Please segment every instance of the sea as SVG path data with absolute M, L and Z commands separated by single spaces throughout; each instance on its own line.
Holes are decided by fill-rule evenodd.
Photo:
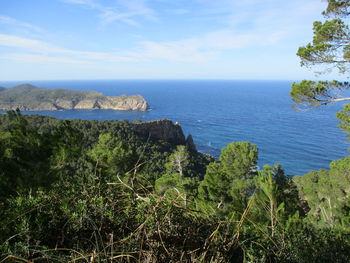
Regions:
M 340 103 L 306 110 L 295 110 L 289 94 L 292 81 L 212 80 L 81 80 L 70 81 L 34 81 L 26 82 L 36 86 L 51 89 L 60 88 L 81 91 L 97 91 L 105 95 L 138 94 L 143 95 L 150 105 L 150 110 L 144 111 L 84 110 L 40 111 L 22 112 L 26 114 L 39 114 L 64 119 L 109 120 L 140 120 L 144 121 L 162 119 L 169 119 L 175 122 L 179 122 L 185 134 L 192 134 L 195 143 L 199 151 L 216 157 L 220 155 L 221 149 L 231 142 L 246 141 L 256 144 L 259 150 L 259 160 L 258 164 L 260 168 L 266 164 L 273 165 L 277 163 L 281 164 L 287 175 L 301 175 L 313 170 L 328 168 L 331 161 L 348 156 L 348 149 L 350 145 L 347 141 L 346 135 L 337 127 L 339 123 L 335 114 L 342 109 L 344 103 Z M 1 82 L 0 85 L 8 88 L 25 82 Z

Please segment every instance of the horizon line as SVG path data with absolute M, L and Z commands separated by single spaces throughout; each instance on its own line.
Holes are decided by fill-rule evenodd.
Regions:
M 211 79 L 203 78 L 118 78 L 108 78 L 104 79 L 38 79 L 10 80 L 0 80 L 0 83 L 5 82 L 3 83 L 14 82 L 24 82 L 22 83 L 31 82 L 51 82 L 56 81 L 58 82 L 63 81 L 61 82 L 68 81 L 288 81 L 292 82 L 293 81 L 301 81 L 302 79 L 258 79 L 251 78 L 253 79 L 239 78 L 209 78 Z

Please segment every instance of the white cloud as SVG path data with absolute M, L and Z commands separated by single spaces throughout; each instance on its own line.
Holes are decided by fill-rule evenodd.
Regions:
M 4 34 L 0 34 L 0 46 L 4 46 L 11 47 L 20 48 L 41 53 L 64 53 L 66 49 L 59 48 L 44 42 L 38 40 L 34 40 L 17 36 Z
M 7 16 L 1 15 L 0 16 L 0 22 L 1 24 L 5 24 L 10 25 L 16 27 L 20 27 L 24 28 L 38 32 L 42 32 L 43 31 L 41 28 L 31 24 L 23 22 Z
M 275 30 L 283 30 L 286 32 L 292 32 L 306 26 L 311 26 L 310 22 L 310 18 L 321 17 L 321 12 L 325 9 L 326 1 L 318 0 L 295 0 L 291 1 L 269 0 L 262 1 L 260 0 L 246 0 L 242 1 L 228 0 L 213 1 L 211 0 L 196 0 L 198 5 L 198 9 L 196 13 L 192 18 L 193 21 L 202 21 L 211 22 L 216 24 L 220 24 L 233 30 L 251 31 L 264 29 L 272 31 Z
M 289 36 L 293 27 L 295 31 L 297 21 L 303 19 L 296 14 L 306 16 L 311 10 L 312 5 L 318 0 L 310 0 L 313 4 L 302 5 L 299 0 L 285 4 L 276 4 L 276 0 L 266 0 L 265 5 L 269 5 L 268 10 L 257 8 L 253 9 L 253 5 L 263 4 L 258 0 L 240 1 L 224 0 L 220 1 L 198 0 L 203 8 L 201 12 L 209 16 L 213 14 L 225 15 L 222 19 L 226 21 L 224 28 L 188 38 L 171 41 L 156 41 L 148 40 L 139 42 L 137 46 L 132 46 L 127 50 L 123 50 L 117 53 L 109 52 L 96 52 L 75 50 L 59 47 L 43 41 L 8 35 L 0 34 L 0 46 L 14 47 L 38 55 L 56 58 L 59 56 L 69 59 L 62 62 L 72 59 L 79 61 L 131 62 L 157 59 L 174 62 L 204 62 L 219 59 L 224 52 L 238 49 L 269 46 L 275 45 Z M 102 22 L 108 24 L 117 21 L 129 24 L 137 24 L 135 16 L 142 16 L 148 19 L 156 19 L 154 10 L 148 7 L 147 0 L 115 0 L 116 6 L 106 6 L 95 0 L 61 0 L 68 3 L 81 5 L 98 11 Z M 0 16 L 0 22 L 14 24 L 35 29 L 35 27 L 5 16 Z M 189 11 L 183 9 L 171 9 L 174 13 L 183 14 Z M 248 22 L 252 25 L 247 27 L 239 25 Z M 19 58 L 12 55 L 6 58 Z
M 135 15 L 139 15 L 143 16 L 147 19 L 150 20 L 157 21 L 156 13 L 155 10 L 154 10 L 148 6 L 147 0 L 118 0 L 119 5 L 120 5 L 128 10 Z
M 0 46 L 15 48 L 21 51 L 21 53 L 2 54 L 2 57 L 10 60 L 28 62 L 32 60 L 34 64 L 36 59 L 41 63 L 45 62 L 50 63 L 56 62 L 61 63 L 74 63 L 78 64 L 103 62 L 104 63 L 118 63 L 148 61 L 156 59 L 172 62 L 187 62 L 191 63 L 202 62 L 207 62 L 213 60 L 217 60 L 224 52 L 252 47 L 271 46 L 278 42 L 283 36 L 283 32 L 277 32 L 266 37 L 265 32 L 258 32 L 242 34 L 236 33 L 230 30 L 219 30 L 191 38 L 173 41 L 143 41 L 138 43 L 138 48 L 132 47 L 127 50 L 123 50 L 117 53 L 113 52 L 98 52 L 74 50 L 57 46 L 43 41 L 5 34 L 0 34 Z
M 132 53 L 131 56 L 136 57 L 140 59 L 144 58 L 151 59 L 161 59 L 176 62 L 207 62 L 212 60 L 216 60 L 226 51 L 230 51 L 253 47 L 251 46 L 258 47 L 270 46 L 278 43 L 283 38 L 284 34 L 283 32 L 276 32 L 267 36 L 265 32 L 259 32 L 240 34 L 234 32 L 230 30 L 222 30 L 210 32 L 204 35 L 186 39 L 174 41 L 159 42 L 149 41 L 140 42 L 141 48 L 138 53 Z
M 20 61 L 20 60 L 29 62 L 31 58 L 34 64 L 37 58 L 41 63 L 45 61 L 48 63 L 54 62 L 65 63 L 92 63 L 100 61 L 107 62 L 131 62 L 136 60 L 133 57 L 121 56 L 113 53 L 101 52 L 81 51 L 68 49 L 59 47 L 39 40 L 35 40 L 11 35 L 0 34 L 0 46 L 10 47 L 20 49 L 21 51 L 27 53 L 3 54 L 2 57 L 11 60 Z M 20 58 L 22 55 L 22 59 Z
M 147 6 L 147 2 L 143 0 L 118 0 L 117 3 L 119 7 L 113 6 L 109 6 L 103 5 L 98 2 L 94 0 L 63 0 L 64 2 L 74 4 L 78 4 L 98 11 L 98 16 L 101 20 L 101 24 L 106 25 L 118 21 L 126 24 L 135 25 L 139 25 L 135 17 L 142 17 L 145 19 L 155 21 L 157 20 L 156 16 L 155 11 Z
M 76 4 L 90 5 L 91 7 L 93 4 L 94 3 L 90 0 L 63 0 L 66 2 Z
M 177 15 L 184 15 L 189 13 L 191 12 L 187 9 L 170 9 L 166 10 L 168 12 L 166 13 Z
M 217 56 L 217 52 L 214 50 L 201 50 L 196 43 L 191 40 L 184 40 L 180 41 L 168 42 L 160 43 L 148 41 L 141 42 L 142 48 L 138 53 L 131 53 L 131 55 L 140 59 L 150 59 L 148 60 L 156 59 L 160 59 L 173 62 L 204 62 L 215 59 Z
M 10 53 L 8 54 L 0 55 L 0 58 L 17 62 L 33 64 L 55 64 L 59 63 L 68 64 L 93 64 L 89 61 L 72 59 L 67 57 L 58 57 L 46 55 L 32 54 L 14 53 Z

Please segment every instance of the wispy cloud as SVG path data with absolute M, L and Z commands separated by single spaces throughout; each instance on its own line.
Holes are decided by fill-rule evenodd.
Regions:
M 136 60 L 134 58 L 125 56 L 119 56 L 118 54 L 102 52 L 81 51 L 63 48 L 41 41 L 10 35 L 0 34 L 0 46 L 16 48 L 22 52 L 20 53 L 1 54 L 1 57 L 11 60 L 18 61 L 24 61 L 34 63 L 42 63 L 45 61 L 48 63 L 56 62 L 63 63 L 78 63 L 82 64 L 86 63 L 107 62 L 131 62 Z
M 257 48 L 260 47 L 272 46 L 279 42 L 284 36 L 284 32 L 275 32 L 267 37 L 265 32 L 258 32 L 242 34 L 236 33 L 230 30 L 218 30 L 220 31 L 215 31 L 199 36 L 182 40 L 161 42 L 148 41 L 144 41 L 140 43 L 142 47 L 140 51 L 131 55 L 134 57 L 152 59 L 160 59 L 175 62 L 206 62 L 219 59 L 225 51 L 232 51 L 251 47 L 253 46 Z
M 126 24 L 135 25 L 139 24 L 136 17 L 141 17 L 148 20 L 157 21 L 156 12 L 148 6 L 146 0 L 120 0 L 116 1 L 117 4 L 113 6 L 111 4 L 110 6 L 104 5 L 94 0 L 63 0 L 64 2 L 72 4 L 78 4 L 97 11 L 102 24 L 105 25 L 118 21 Z
M 0 24 L 4 24 L 16 27 L 25 28 L 34 31 L 38 32 L 42 32 L 44 30 L 39 27 L 28 23 L 23 22 L 8 16 L 2 15 L 0 15 Z
M 22 63 L 39 64 L 78 64 L 83 65 L 92 64 L 90 61 L 78 59 L 74 59 L 66 57 L 61 57 L 46 55 L 35 54 L 15 53 L 10 53 L 6 54 L 0 55 L 0 58 L 5 60 L 9 60 Z
M 148 2 L 147 0 L 117 0 L 118 4 L 135 15 L 139 15 L 142 16 L 147 19 L 153 21 L 157 21 L 156 11 L 153 9 L 149 7 Z
M 170 14 L 177 15 L 184 15 L 190 13 L 190 10 L 186 9 L 167 9 L 166 12 Z
M 224 0 L 217 1 L 207 0 L 194 0 L 198 3 L 198 8 L 195 15 L 190 18 L 194 21 L 210 21 L 213 23 L 219 23 L 234 30 L 238 30 L 251 31 L 255 29 L 264 28 L 272 30 L 279 30 L 283 29 L 287 32 L 300 28 L 300 26 L 305 27 L 309 22 L 309 18 L 320 15 L 326 4 L 325 1 L 315 0 L 301 0 L 285 1 L 267 0 L 263 1 L 259 0 L 246 0 L 242 1 Z
M 127 49 L 118 49 L 118 53 L 105 51 L 101 52 L 76 50 L 62 47 L 40 40 L 12 35 L 0 34 L 0 45 L 18 49 L 22 52 L 13 51 L 9 54 L 2 54 L 2 58 L 15 61 L 29 61 L 36 62 L 81 64 L 108 63 L 128 63 L 161 60 L 169 62 L 202 63 L 222 59 L 226 53 L 234 56 L 236 50 L 263 47 L 273 47 L 293 37 L 292 31 L 297 29 L 303 20 L 312 9 L 312 4 L 298 5 L 301 0 L 296 0 L 297 3 L 288 2 L 288 9 L 282 14 L 282 4 L 272 6 L 267 10 L 248 10 L 254 5 L 259 4 L 259 0 L 240 1 L 222 0 L 226 5 L 226 9 L 216 2 L 207 0 L 196 0 L 201 2 L 202 6 L 207 8 L 206 15 L 225 15 L 226 24 L 222 25 L 219 29 L 185 38 L 169 41 L 163 40 L 155 41 L 151 39 L 131 43 Z M 87 8 L 97 10 L 102 22 L 107 24 L 118 21 L 129 24 L 137 24 L 135 16 L 142 16 L 148 19 L 156 19 L 154 11 L 148 7 L 146 0 L 115 0 L 116 6 L 106 6 L 95 0 L 61 0 L 68 3 L 81 5 Z M 31 28 L 35 30 L 33 26 L 5 16 L 0 16 L 0 23 L 9 23 Z M 266 0 L 265 4 L 277 3 L 271 0 Z M 176 10 L 179 14 L 186 13 L 186 10 Z M 241 23 L 250 23 L 242 27 Z M 314 4 L 316 0 L 309 0 Z M 238 14 L 235 9 L 239 10 Z
M 60 47 L 40 40 L 30 39 L 12 35 L 0 34 L 0 46 L 15 48 L 22 52 L 13 52 L 9 54 L 2 54 L 1 57 L 9 60 L 36 63 L 51 63 L 55 62 L 60 63 L 90 64 L 102 62 L 103 63 L 125 63 L 145 61 L 149 61 L 157 59 L 172 62 L 187 62 L 191 63 L 206 62 L 218 59 L 225 51 L 246 48 L 248 48 L 253 45 L 258 46 L 265 46 L 272 45 L 278 41 L 283 36 L 277 34 L 268 38 L 264 33 L 256 34 L 236 34 L 229 30 L 222 30 L 220 31 L 215 31 L 199 36 L 182 40 L 158 42 L 154 41 L 143 41 L 127 50 L 123 50 L 117 53 L 111 52 L 99 52 L 74 50 Z

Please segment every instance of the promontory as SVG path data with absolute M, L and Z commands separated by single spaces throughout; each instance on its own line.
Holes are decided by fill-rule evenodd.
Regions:
M 144 111 L 148 109 L 148 103 L 142 96 L 138 95 L 126 96 L 128 95 L 112 96 L 105 96 L 101 93 L 90 91 L 75 91 L 64 89 L 51 89 L 41 88 L 28 84 L 23 84 L 10 88 L 0 88 L 0 110 L 14 110 L 18 109 L 22 111 L 56 110 L 83 109 L 101 109 L 124 110 L 139 110 Z

